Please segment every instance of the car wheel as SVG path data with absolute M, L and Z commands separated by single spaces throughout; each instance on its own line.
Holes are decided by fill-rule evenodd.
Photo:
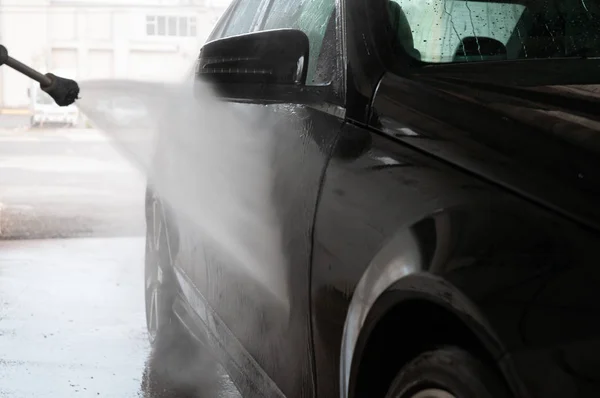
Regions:
M 403 367 L 395 378 L 385 398 L 509 398 L 510 396 L 502 380 L 492 368 L 462 349 L 454 347 L 445 347 L 421 354 Z
M 209 357 L 198 343 L 194 340 L 173 313 L 173 304 L 178 293 L 171 261 L 169 248 L 168 233 L 160 201 L 153 196 L 149 202 L 149 214 L 147 222 L 145 270 L 145 287 L 146 319 L 148 334 L 152 347 L 152 351 L 143 376 L 142 388 L 147 396 L 172 397 L 195 397 L 199 392 L 213 387 L 211 383 L 205 382 L 216 380 L 212 375 L 213 367 Z
M 159 334 L 174 322 L 172 308 L 176 292 L 172 272 L 170 260 L 167 233 L 159 200 L 152 200 L 152 215 L 147 229 L 145 261 L 145 287 L 146 321 L 149 339 L 153 344 Z

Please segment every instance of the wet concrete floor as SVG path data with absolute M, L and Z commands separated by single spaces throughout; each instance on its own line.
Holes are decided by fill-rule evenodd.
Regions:
M 13 397 L 69 397 L 74 396 L 139 397 L 145 361 L 150 352 L 145 327 L 142 256 L 144 243 L 142 238 L 89 238 L 83 239 L 12 241 L 0 242 L 0 290 L 1 294 L 0 331 L 0 396 Z
M 179 398 L 184 396 L 152 379 L 152 351 L 147 337 L 145 323 L 143 262 L 144 242 L 143 200 L 145 183 L 142 176 L 121 158 L 101 134 L 92 130 L 5 131 L 0 129 L 0 397 L 22 398 L 108 397 Z M 211 379 L 211 389 L 197 391 L 193 396 L 205 398 L 237 396 L 233 386 L 216 366 L 211 365 L 209 375 L 201 374 L 205 369 L 188 369 L 188 376 L 200 380 Z

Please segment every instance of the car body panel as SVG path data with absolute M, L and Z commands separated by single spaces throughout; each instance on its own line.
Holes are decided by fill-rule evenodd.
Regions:
M 181 290 L 181 295 L 177 307 L 182 320 L 194 334 L 203 336 L 219 352 L 219 357 L 245 396 L 284 396 L 314 397 L 314 359 L 311 347 L 310 282 L 313 220 L 326 163 L 342 126 L 344 111 L 340 106 L 343 102 L 343 71 L 337 58 L 320 56 L 316 69 L 316 76 L 330 79 L 325 86 L 330 90 L 326 102 L 308 105 L 275 105 L 229 104 L 249 124 L 256 123 L 262 135 L 255 144 L 256 128 L 240 129 L 240 139 L 235 145 L 246 146 L 248 151 L 264 157 L 261 163 L 269 165 L 270 186 L 253 187 L 251 175 L 256 172 L 251 165 L 237 171 L 241 181 L 239 189 L 267 190 L 267 201 L 272 204 L 273 223 L 280 227 L 279 236 L 273 236 L 264 230 L 249 231 L 246 247 L 256 247 L 257 252 L 268 251 L 269 240 L 278 239 L 281 243 L 281 259 L 279 263 L 270 257 L 261 266 L 259 279 L 245 266 L 257 266 L 241 263 L 211 238 L 211 231 L 201 231 L 192 218 L 167 203 L 171 220 L 173 240 L 177 240 L 177 251 L 172 258 Z M 162 173 L 164 180 L 178 180 L 194 185 L 193 177 L 184 166 L 178 168 L 175 161 L 157 153 L 156 164 L 166 165 Z M 335 15 L 325 29 L 323 52 L 332 52 L 340 34 L 336 24 L 340 18 Z M 240 2 L 233 2 L 211 34 L 210 40 L 222 38 Z M 193 197 L 204 193 L 201 189 L 187 189 L 186 199 L 188 203 L 201 202 Z M 266 10 L 257 10 L 251 30 L 257 30 Z M 167 140 L 175 138 L 164 135 L 161 139 Z M 260 216 L 248 213 L 249 218 Z M 215 167 L 231 167 L 224 164 Z
M 460 82 L 450 83 L 434 77 L 421 80 L 417 78 L 407 79 L 387 73 L 379 85 L 372 109 L 371 125 L 407 144 L 425 151 L 483 177 L 594 229 L 600 229 L 600 210 L 596 205 L 600 197 L 600 148 L 594 148 L 594 139 L 600 132 L 600 119 L 597 113 L 585 112 L 576 100 L 585 101 L 596 108 L 600 106 L 600 97 L 581 89 L 572 94 L 568 87 L 552 87 L 543 91 L 535 90 L 501 89 Z
M 268 194 L 279 231 L 283 257 L 279 263 L 270 263 L 273 259 L 266 251 L 259 270 L 245 267 L 257 264 L 240 264 L 211 238 L 210 231 L 202 231 L 190 215 L 171 207 L 169 212 L 172 222 L 166 223 L 176 230 L 169 233 L 177 237 L 177 251 L 173 253 L 173 261 L 183 297 L 192 318 L 198 318 L 221 349 L 232 355 L 224 364 L 233 373 L 239 373 L 238 382 L 247 386 L 255 385 L 256 390 L 268 396 L 313 397 L 313 357 L 311 347 L 310 282 L 313 220 L 322 179 L 329 153 L 341 129 L 342 119 L 325 112 L 302 106 L 272 105 L 267 106 L 236 104 L 235 108 L 242 112 L 259 114 L 268 138 L 260 141 L 269 143 L 268 148 L 252 144 L 253 136 L 240 137 L 240 144 L 247 142 L 246 150 L 265 156 L 271 171 L 271 190 Z M 270 250 L 271 231 L 259 229 L 247 235 L 247 247 L 256 247 L 257 251 Z M 169 168 L 161 173 L 162 179 L 178 179 L 182 183 L 194 184 L 180 174 L 186 165 L 178 166 L 176 159 L 171 159 Z M 203 203 L 203 199 L 193 196 L 206 194 L 202 189 L 188 189 L 185 194 L 187 203 Z M 246 189 L 265 189 L 251 185 L 254 180 L 248 176 Z M 254 173 L 252 166 L 248 165 L 241 173 Z M 258 278 L 253 272 L 267 273 L 266 279 Z M 240 229 L 254 225 L 241 222 Z
M 399 145 L 394 139 L 362 131 L 373 136 L 369 150 L 352 161 L 332 159 L 328 167 L 315 228 L 315 247 L 313 261 L 313 310 L 317 367 L 318 380 L 327 379 L 341 366 L 341 396 L 352 396 L 352 379 L 370 330 L 387 309 L 405 300 L 427 300 L 449 309 L 469 326 L 496 360 L 505 359 L 506 374 L 511 375 L 519 364 L 503 357 L 509 352 L 545 349 L 571 355 L 583 341 L 590 341 L 592 347 L 599 341 L 600 329 L 594 325 L 600 306 L 592 301 L 600 276 L 600 271 L 594 261 L 593 245 L 597 236 L 496 187 L 464 174 L 443 163 Z M 566 369 L 558 362 L 546 361 L 544 369 L 568 378 Z M 542 371 L 528 386 L 533 392 L 546 382 Z M 321 395 L 338 395 L 338 391 L 328 384 Z M 564 388 L 546 396 L 558 396 L 574 392 Z M 521 380 L 512 380 L 516 390 L 520 389 Z M 388 297 L 382 304 L 378 302 L 384 292 Z M 600 365 L 593 362 L 591 352 L 587 360 L 589 364 Z M 570 380 L 577 386 L 578 378 Z
M 384 2 L 338 1 L 336 39 L 328 44 L 337 50 L 335 92 L 328 103 L 310 105 L 240 105 L 240 109 L 257 112 L 273 122 L 275 186 L 271 196 L 280 222 L 287 261 L 281 273 L 288 306 L 282 306 L 264 285 L 246 275 L 229 271 L 229 254 L 205 247 L 203 235 L 171 208 L 173 239 L 178 242 L 174 261 L 182 293 L 178 307 L 188 327 L 206 333 L 244 396 L 333 397 L 383 396 L 386 385 L 375 385 L 366 394 L 360 379 L 378 327 L 392 314 L 417 332 L 402 332 L 405 351 L 421 347 L 418 325 L 429 313 L 403 318 L 402 306 L 425 302 L 453 316 L 490 357 L 516 397 L 526 398 L 600 395 L 596 369 L 600 369 L 600 328 L 595 321 L 600 310 L 597 297 L 600 275 L 595 248 L 599 241 L 598 160 L 590 140 L 573 142 L 569 136 L 557 136 L 556 130 L 578 131 L 578 138 L 598 134 L 595 96 L 589 92 L 553 91 L 550 104 L 546 87 L 517 92 L 457 79 L 451 67 L 446 73 L 413 71 L 408 62 L 391 69 L 389 56 L 380 50 L 385 39 L 381 21 L 370 17 Z M 235 8 L 232 4 L 210 38 L 218 38 Z M 538 111 L 552 108 L 552 112 L 580 113 L 577 120 Z M 379 363 L 394 363 L 396 351 L 390 350 Z M 267 9 L 261 9 L 253 25 L 260 24 Z

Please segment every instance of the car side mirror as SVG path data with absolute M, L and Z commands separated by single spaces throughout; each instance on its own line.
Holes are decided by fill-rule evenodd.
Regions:
M 324 91 L 322 87 L 306 86 L 309 56 L 309 39 L 303 31 L 292 29 L 277 29 L 246 34 L 215 40 L 205 44 L 200 53 L 196 73 L 197 78 L 201 81 L 211 84 L 219 96 L 224 99 L 239 102 L 278 103 L 289 102 L 309 102 Z

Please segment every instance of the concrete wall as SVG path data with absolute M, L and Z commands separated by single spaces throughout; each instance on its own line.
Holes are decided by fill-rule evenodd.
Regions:
M 77 0 L 26 0 L 0 0 L 0 40 L 14 57 L 37 68 L 51 71 L 58 68 L 74 70 L 78 79 L 121 78 L 148 80 L 181 80 L 189 70 L 218 17 L 224 11 L 230 0 Z M 20 108 L 28 106 L 27 88 L 31 85 L 28 79 L 9 68 L 3 66 L 0 70 L 0 108 Z M 169 35 L 149 35 L 147 29 L 148 17 L 161 18 L 161 22 L 196 18 L 196 28 L 193 36 Z M 183 21 L 179 33 L 190 23 Z
M 10 55 L 27 64 L 34 65 L 40 65 L 44 62 L 46 45 L 45 33 L 47 28 L 47 19 L 44 13 L 37 11 L 44 9 L 47 1 L 28 1 L 27 6 L 11 5 L 18 4 L 18 0 L 1 0 L 2 6 L 0 13 L 0 42 L 8 48 Z M 0 69 L 0 87 L 1 91 L 0 100 L 5 103 L 26 104 L 28 100 L 27 91 L 29 79 L 3 65 Z

